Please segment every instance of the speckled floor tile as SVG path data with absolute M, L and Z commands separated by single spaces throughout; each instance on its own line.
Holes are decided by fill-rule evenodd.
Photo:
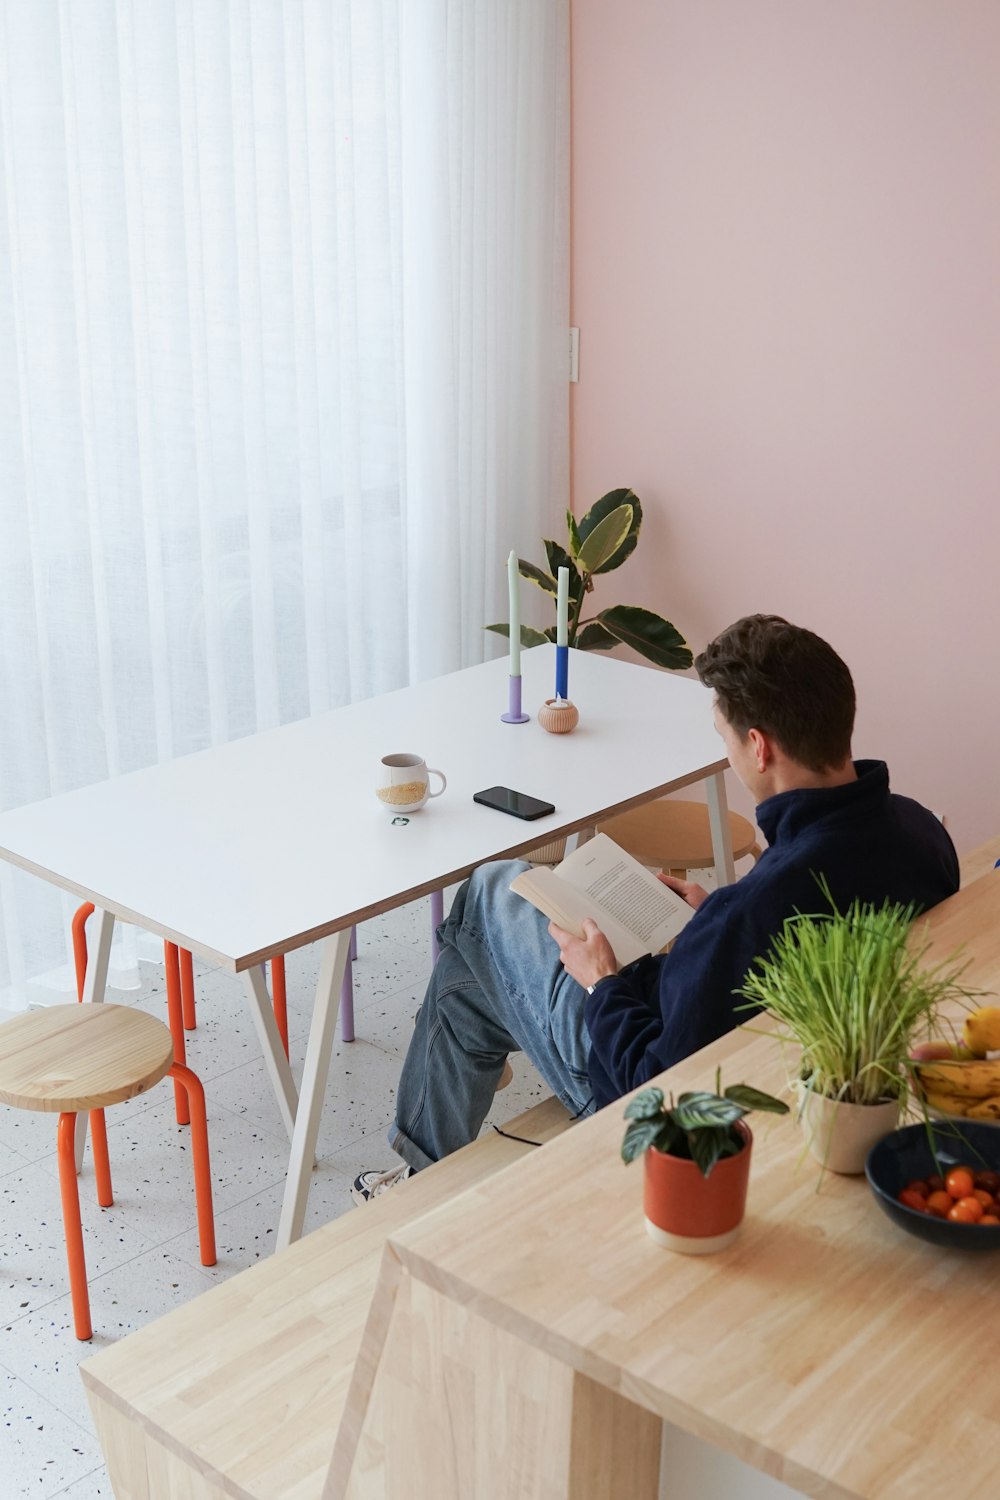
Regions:
M 215 1268 L 203 1268 L 203 1274 L 214 1280 L 223 1280 L 273 1252 L 283 1196 L 283 1184 L 252 1197 L 219 1215 L 216 1226 L 218 1262 Z M 351 1178 L 335 1165 L 336 1157 L 318 1161 L 312 1173 L 303 1233 L 308 1233 L 354 1208 L 350 1193 Z M 186 1260 L 197 1254 L 197 1240 L 192 1231 L 167 1244 L 167 1248 Z
M 50 1500 L 114 1500 L 114 1494 L 105 1469 L 103 1465 L 47 1499 Z
M 109 1113 L 108 1142 L 116 1205 L 128 1225 L 143 1235 L 147 1242 L 160 1243 L 197 1224 L 189 1128 L 176 1126 L 172 1099 L 167 1093 L 161 1106 L 112 1125 Z M 208 1105 L 209 1150 L 215 1210 L 220 1211 L 285 1178 L 288 1158 L 288 1142 L 243 1121 L 210 1099 Z M 55 1159 L 39 1164 L 39 1170 L 56 1173 Z
M 0 1321 L 6 1322 L 44 1306 L 67 1292 L 68 1276 L 59 1187 L 54 1168 L 48 1172 L 45 1163 L 28 1165 L 23 1171 L 0 1178 Z M 79 1183 L 86 1263 L 90 1277 L 99 1276 L 148 1250 L 151 1242 L 121 1205 L 102 1210 L 93 1197 L 93 1178 L 83 1175 Z
M 8 1370 L 0 1368 L 0 1451 L 2 1455 L 2 1494 L 12 1500 L 54 1496 L 70 1484 L 93 1472 L 103 1460 L 96 1438 Z
M 197 1240 L 194 1236 L 192 1255 L 183 1258 L 164 1247 L 149 1248 L 130 1261 L 88 1281 L 94 1338 L 80 1342 L 73 1332 L 71 1299 L 67 1294 L 18 1319 L 0 1326 L 0 1363 L 30 1386 L 51 1399 L 53 1391 L 59 1391 L 60 1410 L 90 1432 L 92 1426 L 85 1392 L 78 1371 L 80 1363 L 118 1339 L 198 1295 L 210 1284 L 206 1269 L 199 1265 Z

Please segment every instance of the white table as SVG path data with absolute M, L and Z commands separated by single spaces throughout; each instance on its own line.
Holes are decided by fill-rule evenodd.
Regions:
M 243 976 L 254 1022 L 291 1142 L 290 1165 L 277 1242 L 284 1246 L 301 1233 L 352 925 L 461 879 L 482 862 L 519 853 L 660 794 L 706 779 L 716 864 L 723 879 L 734 878 L 722 772 L 727 763 L 712 722 L 710 693 L 697 682 L 593 654 L 571 653 L 570 693 L 582 718 L 570 736 L 547 735 L 534 720 L 535 710 L 554 689 L 554 647 L 522 652 L 524 726 L 500 722 L 507 701 L 507 662 L 504 658 L 0 815 L 0 856 L 95 904 L 98 920 L 85 999 L 103 999 L 114 919 L 134 923 Z M 268 958 L 320 939 L 324 944 L 299 1100 L 277 1031 L 260 966 Z M 447 791 L 399 827 L 373 795 L 379 759 L 395 751 L 416 752 L 448 777 Z M 498 783 L 554 803 L 555 813 L 530 824 L 472 803 L 473 792 Z

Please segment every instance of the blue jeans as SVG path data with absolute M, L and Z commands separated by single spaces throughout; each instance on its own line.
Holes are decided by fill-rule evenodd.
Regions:
M 524 1051 L 557 1097 L 574 1116 L 593 1112 L 587 1061 L 590 1048 L 584 1021 L 585 991 L 563 970 L 557 946 L 547 932 L 547 919 L 528 902 L 508 889 L 512 878 L 527 866 L 517 861 L 485 864 L 461 887 L 438 934 L 441 948 L 404 1063 L 397 1094 L 396 1119 L 389 1131 L 389 1144 L 417 1171 L 475 1139 L 490 1108 L 509 1051 Z

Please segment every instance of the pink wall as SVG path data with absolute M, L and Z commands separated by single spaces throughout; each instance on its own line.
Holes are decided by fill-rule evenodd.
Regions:
M 645 503 L 644 545 L 615 582 L 618 593 L 666 613 L 697 648 L 728 621 L 755 609 L 782 613 L 828 637 L 852 667 L 861 699 L 855 753 L 885 756 L 896 786 L 943 813 L 960 849 L 1000 832 L 1000 502 L 1000 4 L 980 0 L 573 0 L 574 322 L 581 327 L 580 383 L 573 390 L 574 504 L 578 514 L 608 488 L 630 483 Z

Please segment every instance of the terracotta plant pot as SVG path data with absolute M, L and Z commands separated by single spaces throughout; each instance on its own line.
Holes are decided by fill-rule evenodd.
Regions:
M 857 1175 L 863 1173 L 868 1150 L 896 1127 L 901 1107 L 899 1099 L 868 1105 L 838 1101 L 803 1089 L 798 1118 L 805 1132 L 810 1152 L 825 1168 L 842 1175 Z
M 706 1254 L 724 1249 L 735 1239 L 744 1216 L 752 1146 L 752 1133 L 744 1121 L 738 1121 L 734 1128 L 746 1141 L 737 1155 L 719 1159 L 706 1179 L 695 1163 L 651 1149 L 645 1151 L 644 1206 L 647 1233 L 659 1244 L 686 1254 Z

